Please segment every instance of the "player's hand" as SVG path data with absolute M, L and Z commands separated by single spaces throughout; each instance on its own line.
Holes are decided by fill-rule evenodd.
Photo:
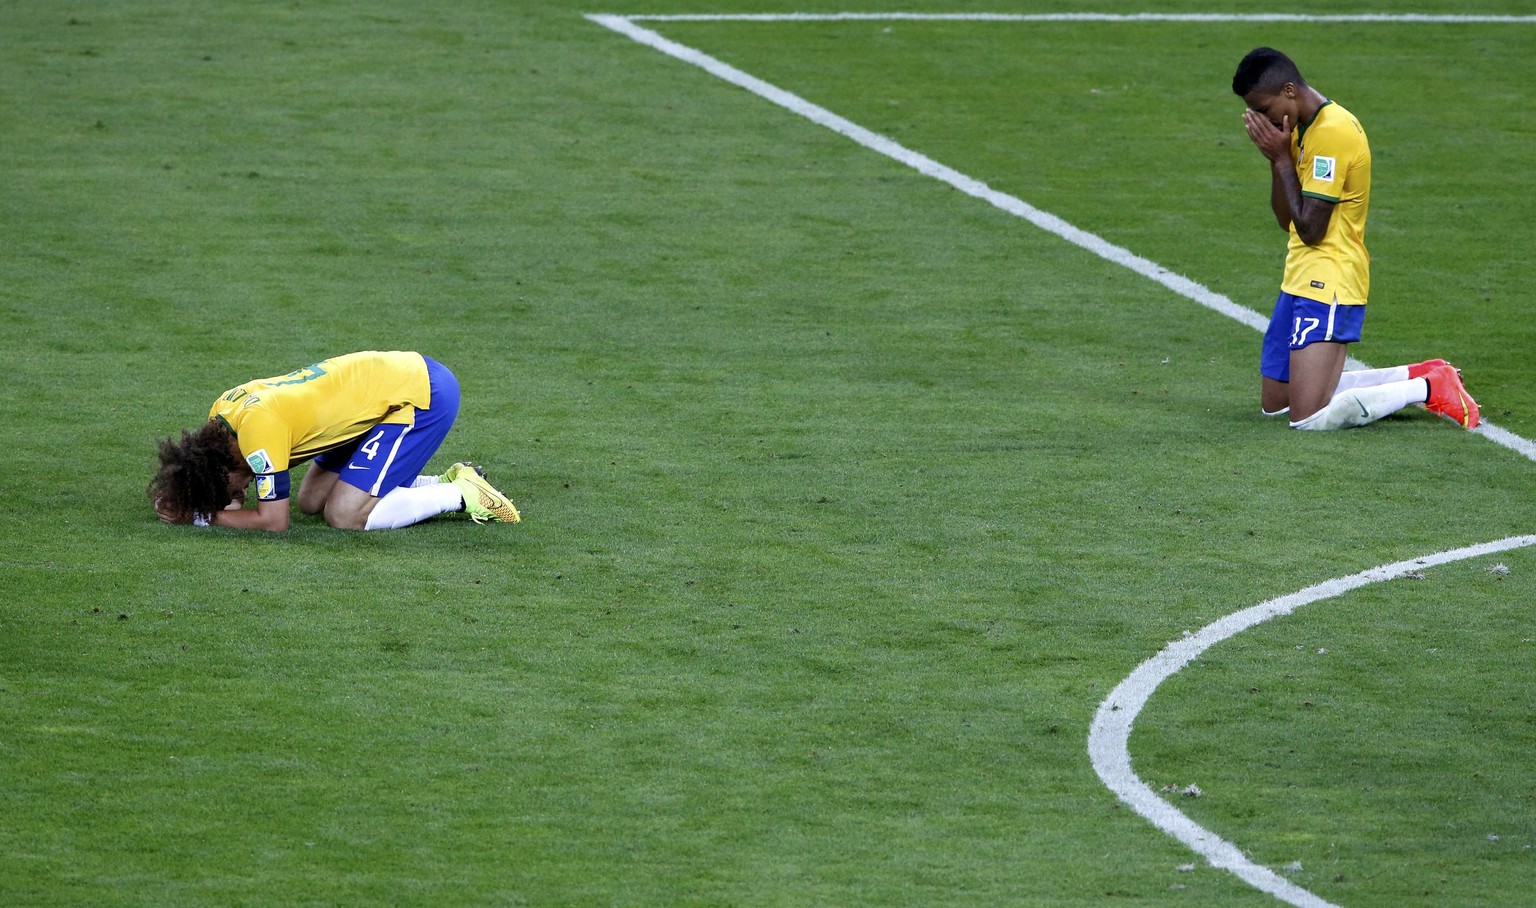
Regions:
M 1290 138 L 1291 129 L 1288 116 L 1283 117 L 1280 127 L 1276 127 L 1265 115 L 1251 109 L 1243 111 L 1244 125 L 1251 140 L 1266 158 L 1275 163 L 1289 163 L 1291 159 Z

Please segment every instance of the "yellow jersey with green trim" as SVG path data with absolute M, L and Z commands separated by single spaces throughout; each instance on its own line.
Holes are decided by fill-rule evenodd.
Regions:
M 1292 223 L 1281 289 L 1286 293 L 1326 303 L 1337 302 L 1342 305 L 1366 305 L 1369 292 L 1369 255 L 1364 242 L 1371 182 L 1371 154 L 1364 130 L 1353 115 L 1333 101 L 1325 101 L 1312 120 L 1292 131 L 1292 150 L 1302 195 L 1335 203 L 1324 237 L 1315 247 L 1303 243 Z
M 380 423 L 413 424 L 416 408 L 430 408 L 430 382 L 425 361 L 420 353 L 366 351 L 333 357 L 280 376 L 246 382 L 218 397 L 210 411 L 210 419 L 221 421 L 235 433 L 243 457 L 258 476 L 283 473 L 293 464 L 357 438 Z

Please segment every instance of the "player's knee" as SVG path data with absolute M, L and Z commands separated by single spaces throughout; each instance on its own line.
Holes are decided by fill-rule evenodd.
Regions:
M 350 502 L 340 501 L 333 498 L 326 502 L 323 510 L 326 523 L 333 528 L 359 530 L 364 528 L 367 518 L 367 509 L 359 508 Z
M 1364 425 L 1376 418 L 1354 393 L 1339 394 L 1326 406 L 1309 415 L 1290 421 L 1291 428 L 1300 430 L 1327 431 L 1351 428 Z
M 1292 427 L 1302 428 L 1302 424 L 1312 421 L 1327 409 L 1326 407 L 1304 408 L 1293 405 L 1287 413 L 1288 418 Z

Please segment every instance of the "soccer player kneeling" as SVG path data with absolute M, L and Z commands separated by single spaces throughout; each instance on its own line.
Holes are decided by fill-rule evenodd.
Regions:
M 420 474 L 450 430 L 459 409 L 459 384 L 448 368 L 418 353 L 365 351 L 333 357 L 281 376 L 245 382 L 222 395 L 214 403 L 203 427 L 159 442 L 160 469 L 147 488 L 157 514 L 163 522 L 280 531 L 290 527 L 290 467 L 313 458 L 297 495 L 302 513 L 323 515 L 329 526 L 346 529 L 391 529 L 415 524 L 442 513 L 465 511 L 475 521 L 519 522 L 521 516 L 510 499 L 492 486 L 474 463 L 455 463 L 439 476 Z M 256 507 L 245 508 L 246 489 L 254 484 Z
M 1371 152 L 1362 126 L 1351 113 L 1321 94 L 1304 80 L 1292 59 L 1265 46 L 1246 54 L 1233 77 L 1232 90 L 1245 100 L 1244 126 L 1252 142 L 1271 164 L 1271 205 L 1279 226 L 1290 235 L 1281 289 L 1261 351 L 1262 405 L 1265 415 L 1289 414 L 1290 425 L 1296 429 L 1327 430 L 1365 425 L 1416 402 L 1470 430 L 1479 426 L 1479 406 L 1466 391 L 1458 370 L 1441 359 L 1390 368 L 1344 372 L 1347 344 L 1360 340 L 1369 289 L 1369 256 L 1364 243 L 1371 179 Z

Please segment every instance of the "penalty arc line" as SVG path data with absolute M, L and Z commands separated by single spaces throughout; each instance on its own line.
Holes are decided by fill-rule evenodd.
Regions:
M 1268 327 L 1269 318 L 1162 266 L 1051 214 L 897 143 L 813 103 L 686 45 L 668 39 L 655 31 L 636 24 L 634 20 L 647 17 L 610 14 L 586 14 L 587 19 L 746 90 L 876 152 L 1047 231 L 1106 260 L 1122 266 L 1206 308 L 1262 332 Z M 1473 432 L 1536 462 L 1536 443 L 1485 421 Z M 1351 357 L 1347 363 L 1352 369 L 1367 368 L 1366 364 Z M 1127 17 L 1127 21 L 1145 21 L 1143 17 Z M 807 17 L 783 16 L 793 22 Z
M 1155 825 L 1251 885 L 1301 908 L 1330 908 L 1334 906 L 1270 870 L 1248 861 L 1237 847 L 1215 836 L 1157 797 L 1131 770 L 1128 743 L 1130 725 L 1156 686 L 1212 644 L 1271 617 L 1288 613 L 1306 602 L 1337 595 L 1361 585 L 1388 578 L 1405 566 L 1428 566 L 1536 543 L 1536 535 L 1469 547 L 1383 567 L 1333 581 L 1229 615 L 1185 641 L 1172 645 L 1141 667 L 1170 663 L 1174 666 L 1150 684 L 1158 669 L 1139 670 L 1114 689 L 1134 710 L 1108 699 L 1101 705 L 1090 733 L 1090 755 L 1097 773 L 1114 792 Z M 1207 308 L 1263 332 L 1269 322 L 1263 315 L 1172 271 L 914 151 L 715 58 L 634 23 L 641 18 L 682 20 L 694 17 L 631 16 L 587 14 L 589 20 L 744 89 L 881 154 L 1029 222 L 1107 260 L 1123 266 Z M 1536 462 L 1536 443 L 1485 422 L 1477 433 Z M 1195 21 L 1226 21 L 1233 17 L 1203 17 Z M 1189 641 L 1211 639 L 1196 650 Z M 1362 369 L 1366 364 L 1350 358 L 1350 366 Z M 774 19 L 802 19 L 815 17 L 787 16 Z M 1162 18 L 1137 16 L 1125 21 Z
M 1133 772 L 1129 751 L 1129 738 L 1135 719 L 1157 687 L 1212 646 L 1272 618 L 1290 614 L 1301 606 L 1338 596 L 1367 585 L 1397 577 L 1403 573 L 1536 544 L 1536 535 L 1524 535 L 1470 546 L 1376 567 L 1350 576 L 1329 580 L 1293 593 L 1232 613 L 1171 644 L 1136 668 L 1101 702 L 1090 728 L 1088 747 L 1091 763 L 1105 785 L 1146 820 L 1206 858 L 1214 866 L 1233 873 L 1252 886 L 1300 908 L 1333 908 L 1332 904 L 1244 856 L 1238 848 L 1195 823 L 1163 799 Z

